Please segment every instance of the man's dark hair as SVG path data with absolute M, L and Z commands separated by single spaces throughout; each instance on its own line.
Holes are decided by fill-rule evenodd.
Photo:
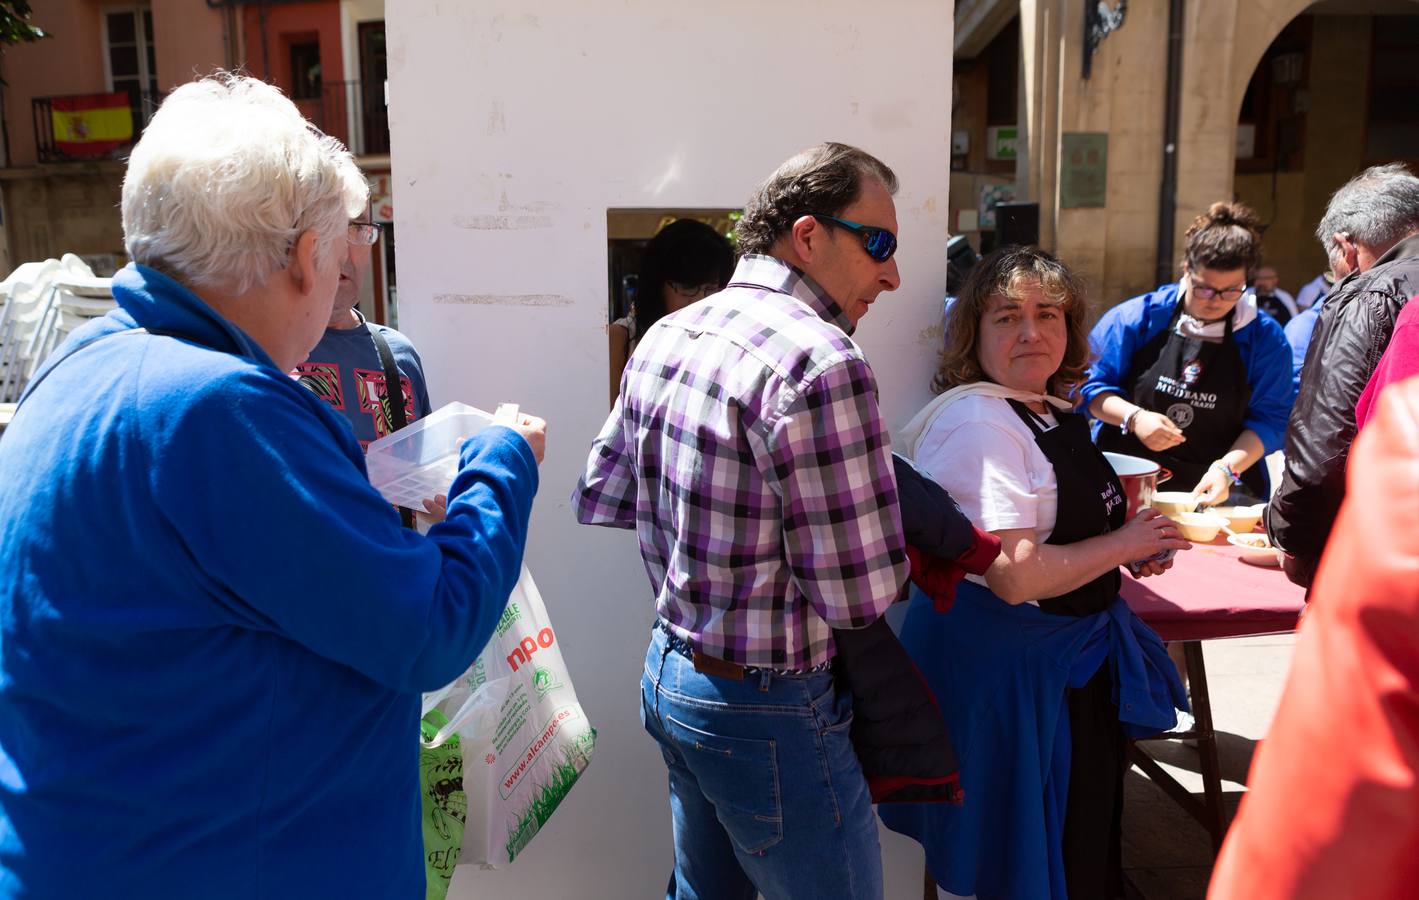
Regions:
M 751 196 L 736 227 L 738 247 L 742 254 L 767 254 L 778 239 L 790 231 L 795 221 L 806 215 L 838 215 L 860 197 L 863 177 L 877 179 L 892 195 L 898 189 L 898 180 L 892 170 L 879 160 L 862 150 L 837 142 L 826 142 L 798 154 L 781 165 Z

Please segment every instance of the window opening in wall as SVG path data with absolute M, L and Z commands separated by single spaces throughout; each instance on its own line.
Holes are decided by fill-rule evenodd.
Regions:
M 385 92 L 387 76 L 387 64 L 384 21 L 361 22 L 358 26 L 358 35 L 360 70 L 359 97 L 362 134 L 364 138 L 361 151 L 370 154 L 385 154 L 389 152 L 389 131 Z
M 1415 97 L 1419 95 L 1419 74 L 1414 61 L 1419 58 L 1419 16 L 1376 16 L 1373 20 L 1372 70 L 1368 111 L 1366 150 L 1367 161 L 1373 163 L 1388 162 L 1398 160 L 1419 161 L 1419 118 L 1415 114 Z
M 684 218 L 698 222 L 724 238 L 730 249 L 730 269 L 737 252 L 734 246 L 734 228 L 741 214 L 741 210 L 725 208 L 631 208 L 607 210 L 608 259 L 608 308 L 607 312 L 610 390 L 613 403 L 623 367 L 648 324 L 645 320 L 648 309 L 657 309 L 659 305 L 637 301 L 646 287 L 641 278 L 647 244 L 667 226 Z M 700 300 L 706 289 L 705 284 L 680 284 L 669 289 Z M 703 281 L 710 276 L 699 273 L 703 267 L 696 260 L 689 268 L 698 273 L 692 280 Z
M 322 77 L 319 41 L 314 39 L 302 39 L 290 44 L 290 59 L 292 83 L 292 100 L 320 100 L 322 95 Z
M 131 107 L 135 112 L 135 126 L 141 128 L 158 104 L 157 78 L 151 9 L 143 7 L 106 10 L 104 16 L 105 64 L 110 91 L 128 93 Z

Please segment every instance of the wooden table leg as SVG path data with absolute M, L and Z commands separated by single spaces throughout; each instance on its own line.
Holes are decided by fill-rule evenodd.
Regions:
M 1195 722 L 1193 731 L 1197 741 L 1203 785 L 1204 801 L 1207 817 L 1203 823 L 1213 839 L 1214 853 L 1220 849 L 1227 825 L 1223 804 L 1218 746 L 1212 715 L 1204 658 L 1200 641 L 1184 642 L 1184 651 L 1189 677 L 1189 691 Z
M 1130 761 L 1204 827 L 1212 840 L 1214 855 L 1220 848 L 1227 826 L 1223 803 L 1218 746 L 1213 723 L 1204 659 L 1200 641 L 1186 641 L 1183 645 L 1194 724 L 1190 731 L 1137 740 L 1129 749 Z M 1196 740 L 1203 785 L 1203 799 L 1201 803 L 1138 745 L 1145 740 Z

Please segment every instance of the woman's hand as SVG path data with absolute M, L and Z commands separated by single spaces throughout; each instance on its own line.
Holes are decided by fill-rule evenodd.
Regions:
M 1194 499 L 1201 504 L 1208 506 L 1216 506 L 1226 501 L 1230 491 L 1230 479 L 1227 473 L 1217 466 L 1209 468 L 1191 492 Z
M 444 521 L 446 516 L 447 504 L 447 497 L 443 494 L 437 494 L 432 498 L 423 500 L 422 504 L 431 523 L 434 524 Z
M 1164 451 L 1183 443 L 1186 439 L 1181 429 L 1169 418 L 1165 415 L 1141 408 L 1133 418 L 1132 431 L 1147 448 L 1154 451 Z
M 1172 567 L 1173 561 L 1171 558 L 1166 560 L 1145 562 L 1138 566 L 1134 577 L 1142 578 L 1161 574 Z
M 1191 544 L 1183 538 L 1175 523 L 1155 509 L 1148 508 L 1142 510 L 1120 530 L 1115 533 L 1125 552 L 1124 562 L 1145 560 L 1165 550 L 1186 550 L 1191 548 Z M 1159 569 L 1154 575 L 1164 570 Z

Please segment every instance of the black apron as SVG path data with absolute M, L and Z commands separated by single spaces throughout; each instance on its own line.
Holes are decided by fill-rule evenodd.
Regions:
M 1018 400 L 1007 401 L 1035 435 L 1035 442 L 1054 468 L 1059 489 L 1055 526 L 1045 544 L 1067 545 L 1119 529 L 1126 521 L 1126 500 L 1121 483 L 1104 456 L 1091 441 L 1087 422 L 1083 415 L 1055 410 L 1058 426 L 1047 431 L 1045 421 Z M 1118 595 L 1121 583 L 1121 573 L 1115 569 L 1065 594 L 1039 601 L 1040 609 L 1052 614 L 1086 616 L 1106 610 Z
M 1110 899 L 1124 897 L 1121 857 L 1121 823 L 1126 743 L 1113 697 L 1110 667 L 1106 662 L 1083 687 L 1065 690 L 1071 733 L 1071 764 L 1062 841 L 1062 852 L 1068 897 Z M 1121 483 L 1100 450 L 1092 442 L 1084 415 L 1054 411 L 1059 425 L 1047 431 L 1043 419 L 1019 401 L 1007 401 L 1032 431 L 1037 445 L 1054 468 L 1058 490 L 1056 521 L 1046 545 L 1066 545 L 1121 529 L 1126 521 L 1126 499 Z M 1042 611 L 1078 617 L 1105 611 L 1118 596 L 1122 575 L 1116 568 L 1065 594 L 1039 601 Z
M 1185 302 L 1181 297 L 1167 327 L 1134 355 L 1130 374 L 1121 386 L 1126 397 L 1143 409 L 1165 414 L 1181 429 L 1188 440 L 1166 451 L 1151 451 L 1133 434 L 1122 434 L 1119 429 L 1105 425 L 1100 432 L 1098 444 L 1103 449 L 1150 459 L 1173 472 L 1172 489 L 1189 491 L 1203 478 L 1211 464 L 1227 453 L 1243 430 L 1252 392 L 1245 363 L 1233 335 L 1233 315 L 1227 315 L 1221 343 L 1183 336 L 1175 332 Z M 1263 465 L 1254 465 L 1240 476 L 1246 493 L 1263 498 L 1269 495 Z

